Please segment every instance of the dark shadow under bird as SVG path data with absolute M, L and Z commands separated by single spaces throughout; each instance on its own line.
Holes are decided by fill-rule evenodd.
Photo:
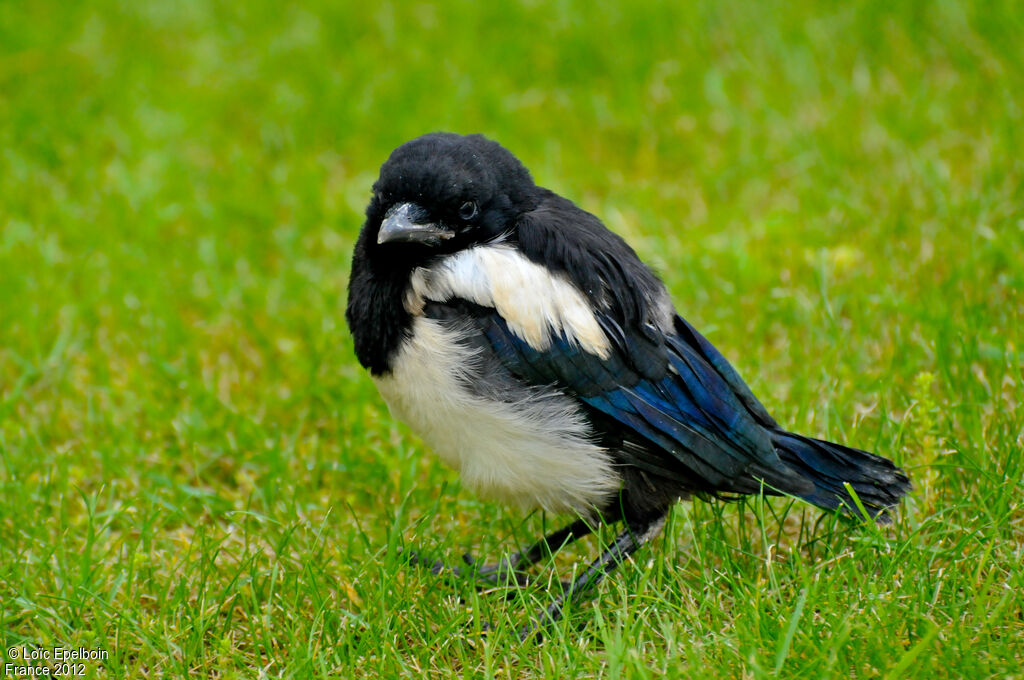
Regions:
M 680 499 L 765 493 L 797 496 L 821 508 L 886 520 L 886 512 L 910 489 L 907 476 L 889 460 L 861 450 L 788 432 L 779 426 L 723 356 L 676 311 L 663 284 L 626 243 L 591 214 L 533 182 L 529 172 L 508 150 L 482 136 L 432 133 L 398 146 L 382 167 L 353 256 L 347 314 L 359 363 L 368 369 L 395 416 L 406 422 L 480 495 L 524 507 L 576 514 L 579 519 L 485 573 L 521 570 L 592 530 L 595 519 L 626 524 L 616 541 L 536 620 L 536 626 L 560 616 L 564 602 L 597 582 L 659 531 L 671 506 Z

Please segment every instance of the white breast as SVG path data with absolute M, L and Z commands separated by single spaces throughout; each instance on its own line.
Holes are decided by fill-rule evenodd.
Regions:
M 473 351 L 459 342 L 461 332 L 421 316 L 414 319 L 411 337 L 404 342 L 393 360 L 391 373 L 374 381 L 395 416 L 408 424 L 449 464 L 460 470 L 464 483 L 480 495 L 529 508 L 539 507 L 552 512 L 585 512 L 604 505 L 621 483 L 605 450 L 589 440 L 589 428 L 575 402 L 549 388 L 524 388 L 499 400 L 486 397 L 469 388 L 482 379 L 480 359 Z

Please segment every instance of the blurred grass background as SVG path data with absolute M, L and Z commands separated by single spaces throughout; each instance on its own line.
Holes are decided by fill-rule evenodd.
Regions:
M 1021 677 L 1024 647 L 1022 362 L 1024 15 L 1018 2 L 378 3 L 18 2 L 0 0 L 0 637 L 3 648 L 59 645 L 105 649 L 110 660 L 86 665 L 91 677 L 326 677 Z M 454 563 L 466 548 L 493 561 L 560 518 L 525 517 L 474 498 L 387 411 L 353 357 L 342 315 L 350 252 L 377 169 L 394 146 L 434 129 L 486 133 L 517 153 L 539 181 L 602 217 L 660 271 L 680 308 L 736 365 L 780 421 L 794 429 L 877 450 L 908 468 L 917 487 L 891 530 L 850 527 L 786 502 L 681 506 L 660 543 L 646 550 L 538 646 L 514 640 L 525 613 L 546 602 L 543 588 L 504 597 L 402 568 L 396 548 L 409 543 Z M 562 576 L 599 549 L 591 540 L 556 562 Z

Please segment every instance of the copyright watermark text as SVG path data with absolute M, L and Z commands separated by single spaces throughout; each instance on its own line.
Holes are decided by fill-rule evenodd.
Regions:
M 94 670 L 110 658 L 106 649 L 82 647 L 54 646 L 49 647 L 13 646 L 7 649 L 6 660 L 3 665 L 3 677 L 81 677 L 86 675 L 87 670 Z

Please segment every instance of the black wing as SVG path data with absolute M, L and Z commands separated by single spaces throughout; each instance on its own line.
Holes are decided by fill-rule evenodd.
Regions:
M 595 313 L 612 347 L 606 358 L 587 352 L 563 336 L 554 337 L 549 347 L 541 352 L 516 335 L 494 310 L 459 300 L 427 304 L 426 315 L 431 318 L 469 320 L 472 328 L 470 343 L 519 379 L 534 385 L 552 386 L 580 401 L 592 415 L 591 421 L 610 438 L 635 444 L 615 452 L 623 462 L 680 482 L 693 491 L 752 493 L 760 490 L 762 481 L 771 488 L 793 494 L 807 493 L 815 487 L 781 461 L 775 451 L 769 429 L 775 423 L 721 355 L 680 317 L 676 317 L 674 334 L 664 334 L 649 323 L 638 329 L 625 328 L 607 313 Z

